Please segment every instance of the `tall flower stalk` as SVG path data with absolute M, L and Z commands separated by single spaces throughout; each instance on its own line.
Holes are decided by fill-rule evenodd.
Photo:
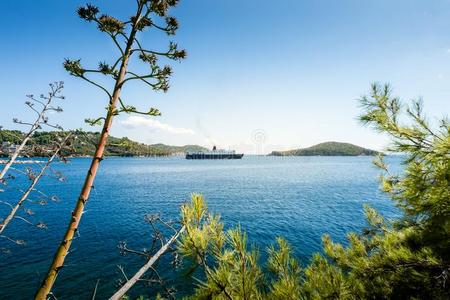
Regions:
M 18 118 L 13 119 L 14 123 L 31 126 L 29 130 L 25 135 L 20 145 L 15 150 L 0 172 L 0 183 L 4 181 L 4 177 L 26 145 L 34 134 L 37 131 L 42 128 L 43 125 L 58 129 L 63 129 L 58 125 L 53 125 L 49 123 L 46 114 L 51 111 L 56 112 L 61 112 L 62 108 L 58 106 L 56 107 L 51 104 L 56 99 L 65 99 L 61 94 L 64 87 L 63 82 L 50 83 L 50 90 L 47 95 L 42 94 L 39 98 L 35 97 L 32 95 L 26 95 L 29 100 L 24 103 L 37 114 L 36 120 L 32 123 L 22 121 L 17 119 Z
M 11 211 L 6 217 L 0 224 L 0 237 L 2 237 L 3 232 L 6 228 L 10 222 L 16 215 L 19 209 L 22 205 L 28 198 L 30 194 L 34 191 L 37 184 L 44 175 L 51 165 L 59 156 L 61 151 L 65 146 L 71 135 L 69 132 L 64 138 L 56 147 L 53 151 L 53 153 L 39 172 L 36 176 L 31 176 L 32 181 L 27 190 L 23 193 L 21 197 L 14 206 L 11 206 Z
M 79 17 L 91 23 L 97 24 L 98 30 L 105 33 L 112 39 L 120 54 L 118 58 L 111 64 L 100 62 L 97 69 L 88 69 L 83 67 L 80 60 L 73 60 L 67 59 L 64 63 L 65 69 L 72 75 L 80 78 L 102 90 L 107 95 L 108 103 L 105 117 L 85 120 L 92 125 L 103 123 L 103 128 L 98 142 L 97 147 L 74 210 L 73 211 L 65 234 L 55 254 L 53 261 L 41 286 L 35 295 L 35 299 L 46 299 L 50 292 L 67 255 L 83 214 L 84 208 L 88 200 L 100 163 L 103 158 L 105 148 L 114 117 L 121 113 L 134 113 L 152 116 L 161 115 L 157 109 L 151 108 L 147 111 L 139 111 L 133 106 L 128 105 L 119 97 L 126 82 L 137 80 L 143 82 L 155 91 L 167 91 L 169 87 L 168 79 L 173 72 L 169 66 L 161 67 L 158 63 L 158 58 L 163 57 L 174 60 L 184 59 L 187 53 L 183 50 L 178 50 L 177 44 L 170 42 L 168 49 L 164 51 L 158 51 L 145 49 L 136 37 L 138 33 L 150 27 L 173 36 L 178 27 L 177 19 L 167 15 L 169 9 L 177 4 L 179 0 L 136 0 L 136 12 L 129 20 L 123 21 L 105 14 L 101 14 L 98 8 L 89 4 L 78 9 Z M 131 58 L 136 55 L 140 61 L 149 66 L 149 73 L 141 75 L 127 69 Z M 105 75 L 114 80 L 114 87 L 111 91 L 91 78 L 90 75 Z

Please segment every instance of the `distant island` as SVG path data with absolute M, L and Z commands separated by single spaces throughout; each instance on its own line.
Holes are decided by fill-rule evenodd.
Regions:
M 208 150 L 201 146 L 196 145 L 174 146 L 162 144 L 152 144 L 150 145 L 133 141 L 125 137 L 121 138 L 110 136 L 107 145 L 105 153 L 106 156 L 161 156 L 182 155 L 189 151 L 203 151 Z M 24 152 L 24 156 L 33 157 L 46 156 L 46 152 L 42 150 L 47 148 L 60 137 L 68 134 L 68 131 L 63 132 L 49 131 L 44 131 L 35 133 L 28 144 Z M 96 144 L 100 136 L 100 132 L 89 132 L 78 130 L 73 131 L 75 137 L 70 151 L 64 155 L 75 156 L 92 156 L 95 151 Z M 0 130 L 0 156 L 7 156 L 14 151 L 16 146 L 21 143 L 24 133 L 17 130 Z
M 370 156 L 377 155 L 379 152 L 348 143 L 334 142 L 325 142 L 306 148 L 296 149 L 292 150 L 282 151 L 273 151 L 268 155 L 275 156 L 362 156 L 360 155 Z

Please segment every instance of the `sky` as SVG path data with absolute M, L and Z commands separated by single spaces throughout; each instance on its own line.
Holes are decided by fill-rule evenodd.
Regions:
M 270 151 L 306 147 L 325 141 L 348 142 L 381 151 L 389 142 L 388 138 L 359 123 L 357 117 L 361 112 L 357 100 L 368 91 L 372 82 L 390 83 L 395 94 L 405 101 L 422 97 L 431 123 L 450 112 L 450 0 L 417 1 L 413 0 L 285 0 L 281 1 L 249 0 L 183 0 L 169 13 L 177 18 L 181 26 L 175 37 L 147 30 L 138 36 L 147 49 L 164 50 L 170 40 L 176 42 L 189 53 L 185 61 L 171 63 L 174 73 L 168 93 L 156 93 L 143 84 L 131 84 L 124 89 L 123 97 L 130 104 L 143 109 L 156 106 L 163 116 L 150 118 L 137 115 L 121 115 L 114 120 L 112 135 L 151 144 L 162 143 L 174 145 L 197 144 L 209 147 L 213 145 L 246 153 L 264 154 Z M 26 94 L 38 95 L 47 91 L 49 82 L 64 80 L 66 99 L 59 103 L 64 109 L 63 114 L 51 115 L 50 119 L 68 129 L 81 128 L 100 131 L 85 124 L 83 119 L 103 116 L 107 100 L 97 89 L 65 72 L 61 64 L 65 58 L 81 59 L 83 65 L 95 67 L 100 61 L 110 61 L 116 54 L 113 43 L 93 25 L 78 18 L 75 12 L 85 1 L 36 0 L 1 0 L 0 5 L 0 67 L 0 124 L 6 128 L 22 128 L 12 123 L 13 116 L 28 121 L 34 117 L 24 104 Z M 132 15 L 135 0 L 92 1 L 103 12 L 125 19 Z M 131 68 L 140 68 L 132 63 Z

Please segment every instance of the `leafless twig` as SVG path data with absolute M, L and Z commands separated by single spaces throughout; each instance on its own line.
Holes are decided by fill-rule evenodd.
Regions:
M 50 83 L 50 91 L 48 92 L 48 96 L 42 95 L 40 96 L 40 100 L 36 98 L 32 95 L 26 95 L 30 100 L 25 103 L 29 107 L 38 114 L 37 119 L 32 123 L 25 122 L 20 120 L 16 118 L 13 119 L 14 123 L 25 125 L 29 125 L 31 127 L 28 132 L 25 136 L 21 143 L 13 153 L 8 161 L 0 172 L 0 182 L 3 181 L 4 176 L 22 151 L 27 143 L 31 138 L 36 131 L 42 128 L 43 125 L 49 126 L 58 129 L 62 129 L 61 126 L 48 123 L 48 119 L 45 114 L 50 110 L 54 110 L 51 104 L 54 99 L 64 99 L 64 96 L 60 95 L 64 86 L 63 82 Z M 38 111 L 35 107 L 36 104 L 42 108 Z
M 138 270 L 133 277 L 128 280 L 113 296 L 111 296 L 110 300 L 117 300 L 121 299 L 130 288 L 135 285 L 146 272 L 153 267 L 154 263 L 168 250 L 170 245 L 174 242 L 185 229 L 185 226 L 182 226 L 176 233 L 149 259 L 147 263 Z
M 4 230 L 12 219 L 16 216 L 15 215 L 20 207 L 34 189 L 36 185 L 45 173 L 47 169 L 50 165 L 58 156 L 60 151 L 64 146 L 71 135 L 70 132 L 61 143 L 51 157 L 50 157 L 45 165 L 38 174 L 31 177 L 33 181 L 30 185 L 27 190 L 16 204 L 8 215 L 3 221 L 0 225 L 0 234 L 2 234 Z M 44 229 L 44 226 L 39 227 Z

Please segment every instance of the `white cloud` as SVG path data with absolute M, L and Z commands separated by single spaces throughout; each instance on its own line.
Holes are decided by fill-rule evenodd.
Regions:
M 144 127 L 148 129 L 157 131 L 164 132 L 171 134 L 182 135 L 193 135 L 196 133 L 192 129 L 179 127 L 174 127 L 168 124 L 163 123 L 157 120 L 152 119 L 140 116 L 130 116 L 121 122 L 121 124 L 128 128 L 135 128 Z

